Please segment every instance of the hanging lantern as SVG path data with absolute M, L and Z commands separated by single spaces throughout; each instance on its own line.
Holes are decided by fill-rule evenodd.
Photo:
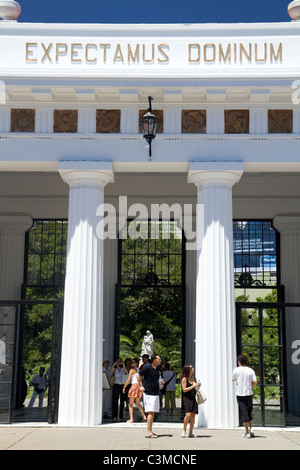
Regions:
M 148 98 L 149 102 L 149 107 L 147 112 L 141 119 L 142 128 L 143 132 L 143 137 L 145 138 L 149 145 L 149 157 L 151 157 L 152 156 L 151 151 L 151 143 L 153 139 L 154 139 L 156 135 L 157 125 L 157 117 L 152 113 L 152 109 L 151 102 L 153 98 L 149 96 Z

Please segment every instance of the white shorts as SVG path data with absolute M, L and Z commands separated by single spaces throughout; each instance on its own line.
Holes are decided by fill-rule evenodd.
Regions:
M 159 413 L 160 407 L 159 395 L 151 396 L 153 395 L 148 395 L 144 393 L 143 395 L 143 399 L 144 409 L 145 413 L 150 412 L 152 412 Z

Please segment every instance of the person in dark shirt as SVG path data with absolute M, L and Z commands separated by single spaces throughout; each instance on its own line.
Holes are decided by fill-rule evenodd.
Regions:
M 146 438 L 157 438 L 158 436 L 152 431 L 152 427 L 154 419 L 155 413 L 159 413 L 159 373 L 157 369 L 161 363 L 161 359 L 159 355 L 153 354 L 151 357 L 151 365 L 143 368 L 139 373 L 137 377 L 140 385 L 144 393 L 143 394 L 144 409 L 147 416 L 147 431 Z

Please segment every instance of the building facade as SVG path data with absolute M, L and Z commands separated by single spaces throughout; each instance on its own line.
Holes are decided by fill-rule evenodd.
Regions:
M 277 258 L 281 284 L 285 286 L 285 302 L 296 304 L 300 302 L 300 68 L 297 55 L 300 45 L 300 23 L 246 24 L 139 25 L 30 24 L 7 20 L 0 23 L 1 74 L 0 139 L 0 300 L 20 300 L 24 276 L 25 236 L 35 220 L 67 220 L 68 224 L 58 421 L 59 425 L 87 426 L 102 423 L 102 379 L 98 369 L 104 358 L 114 356 L 116 287 L 119 273 L 119 229 L 125 227 L 128 219 L 150 220 L 154 205 L 177 206 L 174 217 L 185 236 L 185 289 L 184 358 L 195 366 L 208 398 L 199 415 L 198 425 L 219 428 L 238 426 L 238 414 L 231 374 L 236 364 L 237 351 L 234 278 L 233 221 L 269 221 L 280 237 L 280 254 Z M 300 344 L 299 308 L 286 313 L 284 352 L 289 410 L 292 416 L 300 416 L 298 348 Z M 158 121 L 157 133 L 152 145 L 152 156 L 141 132 L 141 117 L 147 112 L 149 95 Z M 115 208 L 116 233 L 102 232 L 100 207 Z M 190 222 L 197 225 L 197 238 Z

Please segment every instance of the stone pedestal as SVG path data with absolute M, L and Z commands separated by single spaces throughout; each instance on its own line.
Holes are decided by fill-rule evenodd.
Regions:
M 17 20 L 21 13 L 21 7 L 19 3 L 13 0 L 0 0 L 0 16 L 3 20 L 8 21 Z
M 300 21 L 300 0 L 293 0 L 288 6 L 288 13 L 292 20 L 295 21 Z

